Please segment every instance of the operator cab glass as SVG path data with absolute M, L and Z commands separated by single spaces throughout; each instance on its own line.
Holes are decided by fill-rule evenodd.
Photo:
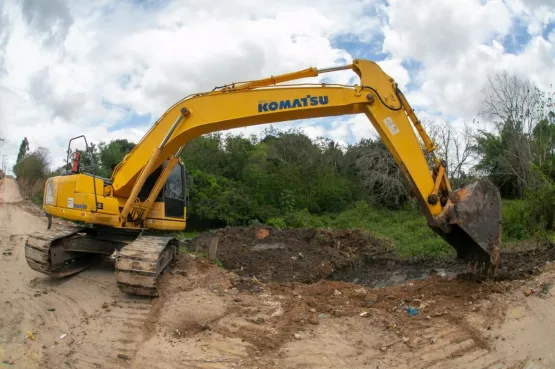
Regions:
M 183 165 L 177 164 L 172 170 L 163 189 L 164 193 L 164 197 L 165 213 L 166 217 L 173 217 L 182 218 L 184 217 L 185 197 L 185 186 Z
M 186 205 L 186 191 L 185 172 L 182 164 L 178 163 L 172 170 L 164 186 L 155 201 L 164 203 L 164 212 L 166 217 L 177 218 L 183 219 L 185 214 L 184 209 Z M 167 160 L 163 165 L 157 168 L 146 180 L 138 196 L 141 201 L 145 201 L 148 197 L 163 169 L 167 163 Z

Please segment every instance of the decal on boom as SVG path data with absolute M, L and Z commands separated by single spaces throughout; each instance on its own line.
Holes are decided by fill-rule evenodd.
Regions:
M 277 101 L 268 101 L 270 102 L 263 101 L 258 104 L 258 113 L 264 112 L 280 110 L 285 110 L 295 108 L 311 106 L 323 105 L 327 105 L 329 100 L 327 96 L 316 96 L 306 95 L 306 97 L 300 98 Z

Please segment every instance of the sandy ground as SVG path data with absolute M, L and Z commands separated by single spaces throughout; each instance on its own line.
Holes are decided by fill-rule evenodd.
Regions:
M 164 278 L 164 289 L 161 298 L 151 299 L 125 296 L 117 289 L 110 261 L 63 280 L 53 280 L 28 268 L 24 256 L 25 234 L 46 228 L 46 220 L 37 209 L 22 201 L 16 183 L 6 178 L 0 185 L 0 368 L 350 368 L 555 368 L 555 300 L 549 288 L 555 280 L 555 267 L 532 280 L 482 284 L 439 277 L 423 281 L 409 281 L 402 285 L 377 289 L 341 282 L 325 282 L 309 285 L 285 283 L 265 284 L 245 280 L 210 263 L 203 258 L 184 255 Z M 418 308 L 419 314 L 410 317 L 404 309 L 408 305 Z M 54 221 L 53 228 L 63 227 Z

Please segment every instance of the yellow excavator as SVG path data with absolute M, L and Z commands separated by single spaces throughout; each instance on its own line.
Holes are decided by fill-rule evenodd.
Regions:
M 448 179 L 445 162 L 434 154 L 436 147 L 429 137 L 395 81 L 374 62 L 356 58 L 350 65 L 319 69 L 313 67 L 295 72 L 253 81 L 228 84 L 204 93 L 192 94 L 170 107 L 114 169 L 110 179 L 82 172 L 80 151 L 71 152 L 72 140 L 83 138 L 88 148 L 84 135 L 71 139 L 68 148 L 68 165 L 65 173 L 48 179 L 45 185 L 43 207 L 49 222 L 47 230 L 30 235 L 26 241 L 25 254 L 28 265 L 35 270 L 54 277 L 65 277 L 79 272 L 90 266 L 101 256 L 115 254 L 115 274 L 117 285 L 122 292 L 157 297 L 159 278 L 176 254 L 178 241 L 171 237 L 142 234 L 144 230 L 180 231 L 185 229 L 187 216 L 187 179 L 180 155 L 185 144 L 196 137 L 210 132 L 274 122 L 352 114 L 365 114 L 395 159 L 410 184 L 414 196 L 418 199 L 429 226 L 455 248 L 458 258 L 494 267 L 498 265 L 501 233 L 501 199 L 497 187 L 487 180 L 481 180 L 453 190 Z M 316 83 L 287 83 L 341 70 L 352 70 L 360 79 L 360 83 L 351 85 Z M 55 232 L 51 229 L 52 216 L 62 218 L 80 225 Z

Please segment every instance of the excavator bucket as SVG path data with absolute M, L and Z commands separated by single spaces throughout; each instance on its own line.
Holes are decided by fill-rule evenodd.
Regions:
M 481 180 L 467 185 L 452 192 L 442 212 L 436 219 L 439 223 L 439 227 L 433 227 L 456 251 L 458 257 L 473 262 L 483 263 L 498 266 L 501 240 L 501 196 L 496 186 L 488 180 Z

